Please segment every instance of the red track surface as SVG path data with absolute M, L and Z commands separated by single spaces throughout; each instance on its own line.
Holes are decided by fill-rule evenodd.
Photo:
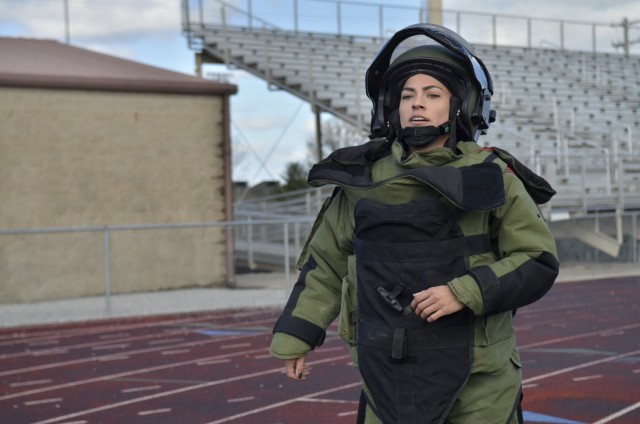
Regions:
M 188 423 L 314 423 L 333 424 L 355 422 L 359 386 L 357 373 L 351 366 L 345 345 L 334 335 L 330 335 L 323 346 L 309 355 L 312 374 L 306 382 L 294 382 L 285 377 L 281 363 L 267 355 L 270 332 L 279 310 L 236 310 L 5 329 L 0 330 L 0 423 L 14 424 L 33 423 Z M 640 280 L 626 279 L 559 284 L 541 301 L 519 311 L 516 317 L 519 344 L 524 366 L 525 407 L 527 423 L 640 423 Z

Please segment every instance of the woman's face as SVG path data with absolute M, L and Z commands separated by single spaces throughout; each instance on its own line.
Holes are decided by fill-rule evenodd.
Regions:
M 449 113 L 451 93 L 443 84 L 433 77 L 425 74 L 416 74 L 408 79 L 403 86 L 399 108 L 400 123 L 402 128 L 426 126 L 438 126 L 445 123 L 449 120 Z

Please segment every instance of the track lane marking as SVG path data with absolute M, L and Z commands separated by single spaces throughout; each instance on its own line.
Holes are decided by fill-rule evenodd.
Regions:
M 577 365 L 561 369 L 544 374 L 524 379 L 522 383 L 525 384 L 544 379 L 569 372 L 599 364 L 613 361 L 617 359 L 640 354 L 640 349 L 635 351 L 629 352 L 597 360 L 587 362 Z
M 39 379 L 41 380 L 22 381 L 9 383 L 9 387 L 22 387 L 35 385 L 46 384 L 50 383 L 53 381 L 50 379 Z
M 572 381 L 576 381 L 577 382 L 581 381 L 585 381 L 603 378 L 603 375 L 599 374 L 594 375 L 581 377 L 578 377 L 572 378 Z
M 98 334 L 103 333 L 112 333 L 116 331 L 135 329 L 142 329 L 151 327 L 181 324 L 185 324 L 207 320 L 207 317 L 192 318 L 179 320 L 165 320 L 154 322 L 148 322 L 124 324 L 119 325 L 106 323 L 106 324 L 95 326 L 84 326 L 80 323 L 71 323 L 76 327 L 66 330 L 53 330 L 40 334 L 33 335 L 25 334 L 18 336 L 14 336 L 9 340 L 0 341 L 0 346 L 7 346 L 23 344 L 41 340 L 58 339 Z M 79 324 L 82 328 L 77 328 Z
M 270 333 L 266 331 L 263 333 L 245 333 L 224 338 L 214 339 L 206 339 L 196 342 L 187 342 L 173 346 L 174 347 L 190 346 L 194 343 L 198 343 L 202 344 L 207 343 L 238 339 L 243 337 L 258 336 L 263 336 Z M 134 339 L 139 341 L 152 338 L 160 338 L 166 335 L 172 335 L 176 333 L 184 334 L 185 331 L 191 332 L 191 329 L 180 329 L 176 330 L 165 330 L 165 332 L 146 336 L 138 336 Z M 94 346 L 100 343 L 113 343 L 114 340 L 95 343 L 86 343 L 82 345 L 62 346 L 54 349 L 84 348 L 85 347 Z M 29 355 L 33 355 L 33 352 L 12 354 L 0 355 L 0 359 L 5 359 Z M 14 371 L 0 372 L 0 376 L 13 374 L 21 372 L 27 372 L 24 370 L 12 370 Z M 255 321 L 248 323 L 250 324 L 268 322 L 273 322 L 272 318 L 263 320 Z M 42 366 L 40 369 L 50 368 L 56 365 L 55 363 Z M 221 327 L 238 328 L 245 328 L 243 327 L 232 327 L 236 324 L 228 324 Z M 62 366 L 68 365 L 69 363 L 62 362 Z M 86 359 L 90 362 L 91 358 Z M 30 370 L 37 369 L 32 367 Z M 123 352 L 121 353 L 125 354 L 128 352 Z
M 200 360 L 195 364 L 198 366 L 205 366 L 218 364 L 223 363 L 227 363 L 231 361 L 230 359 L 217 359 L 213 360 Z
M 55 398 L 42 399 L 29 401 L 22 402 L 26 406 L 40 405 L 43 404 L 60 402 L 63 401 L 63 398 L 59 397 Z
M 181 362 L 165 364 L 152 367 L 142 368 L 114 374 L 110 374 L 103 376 L 70 382 L 47 387 L 29 390 L 2 396 L 0 396 L 0 401 L 6 400 L 19 397 L 35 395 L 49 391 L 75 387 L 86 384 L 107 381 L 142 373 L 146 373 L 195 364 L 201 361 L 215 360 L 222 359 L 254 353 L 263 351 L 264 348 L 232 353 L 227 354 L 195 359 Z
M 603 424 L 607 423 L 628 413 L 640 408 L 640 402 L 635 403 L 637 404 L 630 405 L 630 406 L 619 411 L 613 414 L 603 418 L 591 424 Z
M 19 374 L 33 371 L 37 371 L 59 367 L 64 367 L 70 365 L 75 365 L 83 363 L 98 361 L 101 356 L 96 356 L 94 357 L 89 357 L 73 360 L 45 364 L 0 372 L 0 376 L 5 376 Z M 256 335 L 236 336 L 222 337 L 218 339 L 206 339 L 183 343 L 172 346 L 173 348 L 192 347 L 200 347 L 205 344 L 214 343 L 218 343 L 230 340 L 235 340 L 247 337 L 264 337 L 266 333 Z M 119 352 L 119 355 L 135 355 L 166 350 L 168 346 L 157 346 L 128 351 Z M 103 357 L 110 357 L 114 354 L 108 354 Z
M 66 330 L 54 330 L 40 334 L 34 335 L 25 334 L 24 332 L 20 335 L 12 334 L 9 340 L 0 340 L 0 346 L 9 346 L 42 341 L 84 336 L 95 335 L 102 333 L 111 333 L 126 330 L 131 330 L 140 329 L 205 322 L 212 320 L 221 319 L 228 321 L 228 315 L 222 314 L 215 316 L 209 314 L 202 316 L 180 319 L 170 319 L 153 322 L 146 321 L 139 323 L 133 322 L 126 324 L 117 325 L 108 323 L 96 326 L 84 326 L 77 328 L 80 323 L 71 323 L 77 327 Z M 251 321 L 244 323 L 251 325 L 255 323 L 259 323 L 274 322 L 274 318 L 263 318 L 255 321 Z M 224 322 L 219 324 L 212 324 L 219 328 L 232 327 L 238 324 L 234 323 L 225 324 Z M 254 316 L 265 312 L 264 311 L 257 313 L 252 313 Z M 176 331 L 185 331 L 185 329 L 181 329 Z M 192 331 L 189 327 L 186 331 Z M 0 355 L 0 358 L 4 358 L 4 355 Z
M 235 398 L 231 399 L 227 399 L 227 403 L 235 403 L 248 401 L 256 399 L 255 398 L 255 396 L 246 396 L 248 397 Z
M 0 346 L 6 342 L 26 340 L 32 338 L 57 337 L 61 334 L 66 335 L 82 335 L 88 331 L 92 333 L 120 331 L 129 328 L 142 328 L 175 323 L 185 323 L 221 319 L 227 321 L 229 317 L 240 317 L 260 315 L 272 311 L 271 307 L 263 307 L 255 309 L 233 313 L 233 309 L 223 309 L 205 312 L 194 311 L 181 313 L 161 314 L 142 316 L 115 317 L 92 320 L 91 324 L 85 325 L 80 322 L 72 321 L 60 324 L 53 324 L 43 323 L 31 326 L 27 329 L 20 326 L 12 327 L 0 327 Z M 124 320 L 128 321 L 125 323 L 119 323 Z M 77 328 L 80 323 L 81 329 Z
M 0 355 L 0 360 L 32 356 L 39 356 L 43 351 L 59 349 L 72 350 L 86 348 L 99 349 L 104 346 L 115 345 L 115 342 L 122 344 L 125 342 L 144 341 L 145 340 L 162 338 L 167 335 L 172 335 L 175 333 L 183 334 L 185 330 L 172 330 L 171 334 L 164 333 L 150 334 L 138 336 L 132 336 L 119 340 L 109 339 L 111 340 L 103 340 L 96 342 L 90 342 L 70 345 L 60 346 L 56 348 L 37 350 L 26 351 Z
M 109 339 L 120 338 L 125 337 L 129 337 L 132 335 L 129 333 L 115 333 L 113 334 L 105 334 L 98 337 L 98 339 L 104 340 Z
M 228 363 L 232 357 L 249 355 L 260 352 L 264 352 L 265 348 L 259 348 L 250 350 L 230 353 L 220 354 L 208 357 L 203 357 L 185 361 L 166 364 L 150 367 L 132 370 L 83 380 L 79 380 L 47 387 L 39 388 L 11 394 L 0 396 L 0 401 L 47 392 L 48 391 L 74 387 L 87 384 L 109 380 L 115 380 L 124 377 L 141 373 L 145 373 L 195 364 L 198 365 L 209 365 L 219 363 Z M 330 343 L 332 339 L 327 339 L 326 343 Z M 323 349 L 324 352 L 329 349 Z
M 142 416 L 157 414 L 170 412 L 173 410 L 170 408 L 160 408 L 160 409 L 144 411 L 141 411 L 137 412 L 137 415 Z
M 347 416 L 354 415 L 358 413 L 357 409 L 356 411 L 352 411 L 339 413 L 337 415 L 338 417 L 342 417 Z
M 640 328 L 640 324 L 630 324 L 609 329 L 599 330 L 579 334 L 571 336 L 561 337 L 546 340 L 532 343 L 524 345 L 518 347 L 519 350 L 526 349 L 556 343 L 578 339 L 591 336 L 600 335 L 607 331 L 616 331 Z
M 80 416 L 126 406 L 137 403 L 187 392 L 204 388 L 266 375 L 276 373 L 283 373 L 282 367 L 278 367 L 272 369 L 260 371 L 243 375 L 220 380 L 180 388 L 141 397 L 134 399 L 114 403 L 73 413 L 58 417 L 51 418 L 43 421 L 39 421 L 32 424 L 49 424 L 72 418 L 75 418 Z M 309 364 L 316 364 L 350 358 L 352 357 L 348 354 L 335 357 L 326 358 L 310 362 Z M 343 387 L 342 388 L 352 387 L 356 385 L 360 385 L 360 381 Z M 317 393 L 321 394 L 337 390 L 336 388 Z M 215 422 L 226 422 L 227 418 L 222 421 Z M 272 409 L 268 406 L 267 409 Z
M 152 340 L 147 343 L 152 346 L 163 344 L 166 344 L 183 342 L 185 338 L 175 338 L 171 339 L 164 339 Z
M 191 351 L 191 349 L 176 349 L 172 350 L 169 350 L 163 351 L 162 350 L 161 355 L 166 356 L 179 354 L 190 353 Z
M 352 383 L 341 386 L 328 389 L 303 396 L 272 404 L 264 407 L 258 408 L 211 422 L 205 423 L 206 424 L 220 424 L 251 415 L 297 402 L 302 401 L 309 397 L 319 396 L 337 391 L 345 390 L 362 384 L 358 382 L 356 383 Z M 349 357 L 351 355 L 344 355 Z
M 150 386 L 136 387 L 131 388 L 123 389 L 120 390 L 121 393 L 136 393 L 146 391 L 154 390 L 162 388 L 162 386 L 160 385 L 154 385 Z

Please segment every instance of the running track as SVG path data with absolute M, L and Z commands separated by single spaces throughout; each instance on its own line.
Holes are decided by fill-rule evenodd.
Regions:
M 90 424 L 97 423 L 147 423 L 212 424 L 216 423 L 289 424 L 305 423 L 332 424 L 355 422 L 359 384 L 345 346 L 334 333 L 330 333 L 324 345 L 309 355 L 312 374 L 304 383 L 288 380 L 283 373 L 281 363 L 267 354 L 271 328 L 278 314 L 276 309 L 234 310 L 4 329 L 0 329 L 0 424 L 42 423 Z M 639 424 L 640 419 L 640 282 L 636 277 L 619 279 L 557 284 L 542 301 L 518 311 L 516 318 L 519 345 L 524 367 L 524 406 L 526 423 L 592 423 Z

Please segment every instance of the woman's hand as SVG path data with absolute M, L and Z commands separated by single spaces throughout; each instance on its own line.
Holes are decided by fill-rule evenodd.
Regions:
M 411 304 L 411 307 L 417 315 L 428 322 L 434 322 L 440 318 L 457 312 L 463 309 L 465 305 L 459 301 L 450 288 L 446 285 L 432 287 L 428 289 L 414 294 L 414 298 Z
M 284 360 L 287 376 L 292 379 L 297 380 L 305 380 L 310 373 L 308 368 L 305 364 L 305 357 L 300 357 L 300 358 Z

